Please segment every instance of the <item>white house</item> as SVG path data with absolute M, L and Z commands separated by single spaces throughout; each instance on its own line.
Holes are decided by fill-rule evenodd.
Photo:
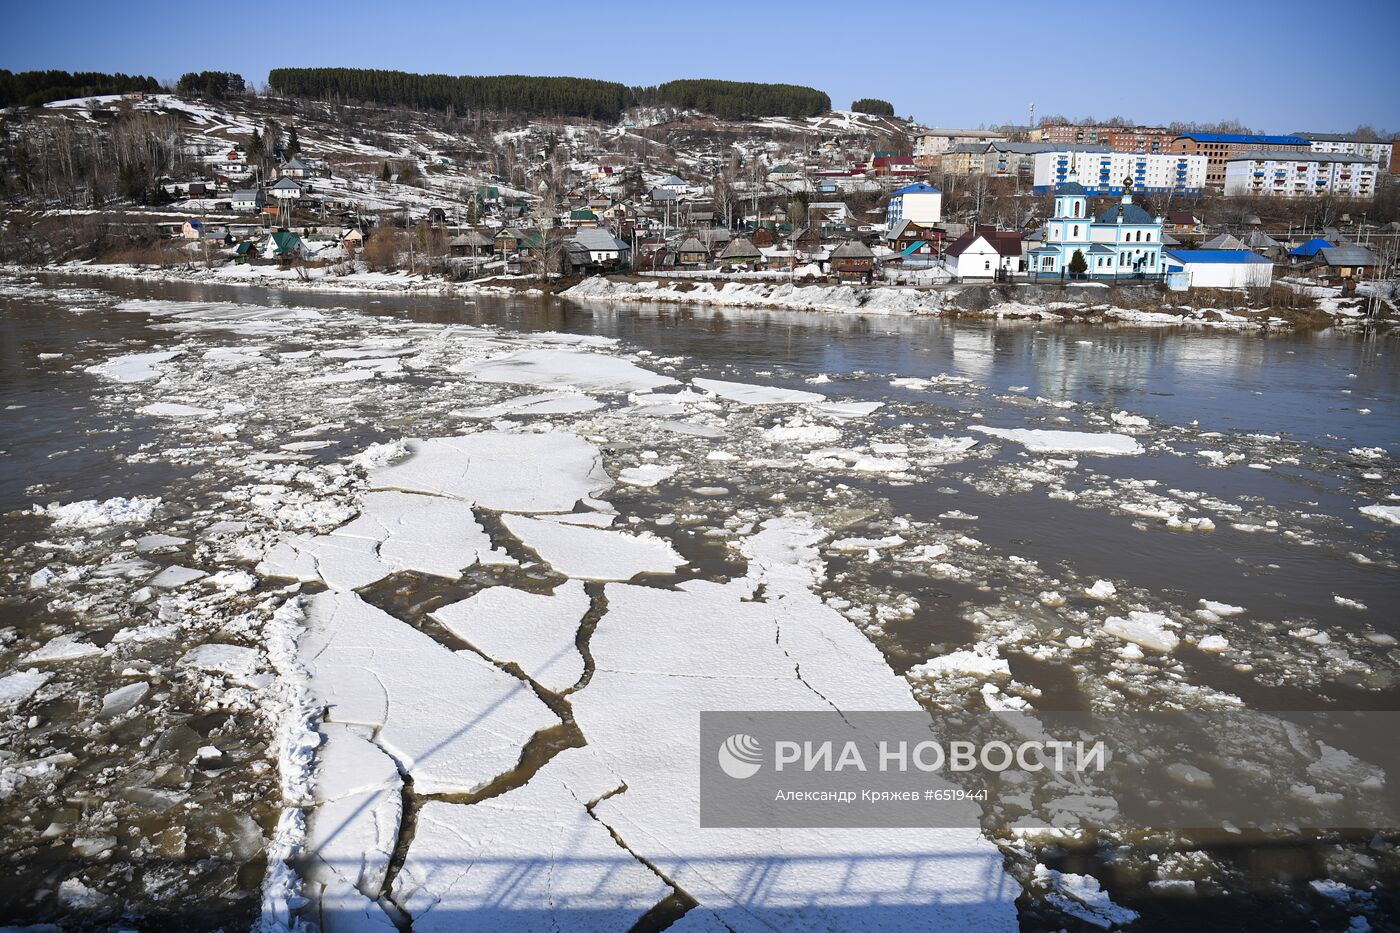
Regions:
M 1226 162 L 1224 190 L 1225 196 L 1244 196 L 1298 198 L 1328 195 L 1359 200 L 1369 200 L 1375 197 L 1378 166 L 1366 156 L 1339 153 L 1253 152 L 1229 158 Z
M 791 163 L 782 163 L 774 166 L 767 175 L 768 180 L 775 183 L 792 182 L 800 180 L 803 176 L 799 168 Z
M 255 213 L 261 210 L 265 202 L 264 194 L 260 189 L 240 189 L 233 192 L 230 199 L 232 209 L 237 212 L 244 213 Z
M 920 182 L 897 189 L 891 195 L 887 206 L 886 217 L 887 228 L 892 227 L 903 219 L 927 226 L 941 222 L 942 195 L 940 190 L 928 184 Z
M 631 246 L 616 237 L 608 230 L 597 227 L 581 227 L 568 243 L 567 248 L 571 261 L 578 265 L 609 266 L 626 265 Z M 586 257 L 586 262 L 578 262 Z
M 312 176 L 312 172 L 310 166 L 299 158 L 293 158 L 278 167 L 277 172 L 280 177 L 298 179 L 304 179 Z
M 1163 252 L 1163 262 L 1168 275 L 1184 271 L 1189 288 L 1227 288 L 1268 287 L 1272 281 L 1273 262 L 1249 250 L 1183 250 L 1173 249 Z
M 296 201 L 302 198 L 305 190 L 303 185 L 290 177 L 283 177 L 268 189 L 273 197 L 282 201 Z
M 1132 180 L 1132 189 L 1140 193 L 1198 195 L 1206 186 L 1208 156 L 1182 153 L 1150 153 L 1120 152 L 1098 147 L 1074 147 L 1033 154 L 1033 191 L 1037 194 L 1049 194 L 1072 177 L 1091 195 L 1121 195 L 1125 190 L 1122 183 L 1125 178 Z
M 1024 271 L 1021 236 L 1017 233 L 992 230 L 988 227 L 965 233 L 949 245 L 944 255 L 944 266 L 951 273 L 961 279 L 987 279 Z
M 1029 252 L 1031 271 L 1038 278 L 1044 276 L 1064 278 L 1076 274 L 1070 271 L 1077 253 L 1085 262 L 1084 278 L 1097 279 L 1135 278 L 1162 275 L 1161 248 L 1163 217 L 1154 218 L 1143 208 L 1132 203 L 1132 183 L 1128 183 L 1119 203 L 1104 210 L 1094 219 L 1088 215 L 1088 192 L 1072 175 L 1070 180 L 1056 187 L 1054 213 L 1047 223 L 1042 244 Z

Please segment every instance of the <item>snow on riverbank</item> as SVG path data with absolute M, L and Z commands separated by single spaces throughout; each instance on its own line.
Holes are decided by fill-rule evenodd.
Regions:
M 881 314 L 938 314 L 948 306 L 955 293 L 948 290 L 933 291 L 898 287 L 862 288 L 846 285 L 807 285 L 727 282 L 718 287 L 709 282 L 687 283 L 649 281 L 617 282 L 601 277 L 592 277 L 562 292 L 563 297 L 577 300 L 654 301 L 695 303 L 732 306 Z

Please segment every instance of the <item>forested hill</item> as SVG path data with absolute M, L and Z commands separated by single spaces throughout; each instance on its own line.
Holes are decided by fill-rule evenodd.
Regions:
M 426 110 L 479 110 L 543 116 L 570 116 L 615 121 L 625 109 L 638 103 L 701 111 L 728 119 L 774 116 L 810 117 L 831 110 L 829 95 L 815 89 L 793 85 L 706 80 L 677 80 L 655 87 L 631 88 L 616 82 L 567 77 L 426 75 L 399 71 L 349 68 L 281 68 L 270 71 L 268 83 L 276 92 L 288 96 L 406 106 Z
M 59 70 L 29 71 L 16 73 L 6 69 L 0 69 L 0 106 L 36 106 L 59 100 L 135 92 L 154 92 L 160 90 L 160 86 L 154 77 L 118 73 L 112 74 L 96 72 L 71 72 Z
M 620 83 L 569 77 L 428 75 L 389 70 L 344 68 L 277 68 L 269 72 L 268 84 L 282 95 L 403 106 L 440 112 L 452 108 L 461 111 L 480 110 L 554 116 L 575 116 L 614 121 L 633 98 L 630 89 Z
M 818 115 L 831 110 L 831 101 L 826 93 L 806 86 L 697 79 L 669 81 L 654 88 L 637 88 L 637 96 L 642 103 L 658 103 L 689 110 L 697 110 L 726 119 L 736 119 L 773 116 L 805 117 Z

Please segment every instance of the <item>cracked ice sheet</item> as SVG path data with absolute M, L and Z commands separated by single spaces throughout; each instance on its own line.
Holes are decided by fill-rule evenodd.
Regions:
M 589 644 L 596 666 L 589 685 L 571 696 L 575 717 L 591 748 L 626 785 L 628 790 L 600 802 L 594 811 L 626 844 L 735 930 L 880 928 L 903 929 L 1015 930 L 1017 885 L 1004 874 L 1000 852 L 974 829 L 699 829 L 697 733 L 674 725 L 694 721 L 702 710 L 919 709 L 907 686 L 856 628 L 811 593 L 822 564 L 813 546 L 822 534 L 803 518 L 771 520 L 743 545 L 749 564 L 749 577 L 725 585 L 694 580 L 671 590 L 616 584 L 606 587 L 609 606 Z M 744 601 L 762 583 L 764 602 Z
M 554 930 L 563 933 L 626 930 L 672 890 L 611 837 L 607 828 L 589 815 L 585 805 L 621 787 L 621 782 L 600 763 L 588 747 L 564 749 L 522 786 L 469 806 L 429 801 L 419 811 L 414 838 L 405 862 L 394 883 L 394 900 L 412 916 L 415 933 L 433 933 L 471 929 L 514 931 Z
M 477 522 L 469 504 L 454 499 L 389 491 L 367 493 L 361 516 L 326 535 L 296 535 L 268 549 L 257 569 L 260 574 L 308 581 L 323 580 L 333 588 L 358 589 L 396 572 L 411 570 L 454 579 L 473 564 L 502 565 L 515 563 L 508 555 L 494 549 L 484 529 Z
M 516 662 L 526 674 L 546 689 L 558 693 L 576 684 L 583 675 L 586 666 L 576 644 L 578 629 L 591 604 L 582 582 L 572 579 L 556 588 L 552 594 L 538 594 L 503 586 L 488 587 L 466 599 L 434 610 L 430 616 L 487 656 L 499 662 Z
M 1019 443 L 1031 451 L 1113 455 L 1130 455 L 1143 453 L 1143 449 L 1134 438 L 1123 434 L 1032 429 L 1007 429 L 973 425 L 967 429 Z
M 594 445 L 570 432 L 524 433 L 486 431 L 462 436 L 407 441 L 410 457 L 373 471 L 369 477 L 372 488 L 402 490 L 456 498 L 493 510 L 515 512 L 568 512 L 580 500 L 601 507 L 592 497 L 611 487 L 613 482 L 603 468 L 601 454 Z
M 337 723 L 322 723 L 325 742 L 317 752 L 315 794 L 318 804 L 308 815 L 301 870 L 310 894 L 316 898 L 325 933 L 341 929 L 354 929 L 367 922 L 372 928 L 392 925 L 375 900 L 380 894 L 398 838 L 402 813 L 402 782 L 392 759 L 353 727 Z
M 703 378 L 694 378 L 691 383 L 701 389 L 732 401 L 751 406 L 765 405 L 827 402 L 826 396 L 813 392 Z
M 409 625 L 368 604 L 352 593 L 329 591 L 316 595 L 309 603 L 299 652 L 310 679 L 310 690 L 327 709 L 327 721 L 378 726 L 377 742 L 414 781 L 417 793 L 472 793 L 517 765 L 523 747 L 535 733 L 560 721 L 524 683 L 473 654 L 453 651 Z
M 649 534 L 633 535 L 621 532 L 541 520 L 517 515 L 503 516 L 504 527 L 560 574 L 577 579 L 609 581 L 628 580 L 639 574 L 666 574 L 685 564 L 685 560 L 664 540 Z
M 479 362 L 460 363 L 451 367 L 449 372 L 466 374 L 471 378 L 482 382 L 527 385 L 548 388 L 568 386 L 582 391 L 605 392 L 625 392 L 646 391 L 676 383 L 675 379 L 652 372 L 621 358 L 579 350 L 547 348 L 524 350 Z

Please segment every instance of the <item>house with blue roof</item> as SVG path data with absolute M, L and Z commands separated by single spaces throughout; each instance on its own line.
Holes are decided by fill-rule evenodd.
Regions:
M 1291 262 L 1296 263 L 1311 260 L 1317 257 L 1318 253 L 1323 249 L 1332 248 L 1335 244 L 1323 238 L 1312 238 L 1288 252 Z
M 1166 273 L 1173 278 L 1178 273 L 1184 273 L 1187 288 L 1240 288 L 1267 287 L 1272 283 L 1273 262 L 1247 249 L 1203 249 L 1199 250 L 1171 249 L 1164 252 L 1163 259 Z
M 1158 278 L 1164 274 L 1161 259 L 1163 217 L 1154 217 L 1132 200 L 1132 178 L 1124 179 L 1122 199 L 1093 217 L 1089 216 L 1089 191 L 1072 175 L 1055 189 L 1054 215 L 1047 221 L 1041 244 L 1029 251 L 1029 272 L 1036 278 L 1080 278 L 1098 280 L 1124 280 Z M 1077 256 L 1085 265 L 1082 273 L 1072 272 Z
M 926 226 L 941 222 L 941 209 L 942 195 L 940 190 L 926 183 L 920 182 L 902 187 L 892 192 L 887 206 L 886 223 L 888 230 L 904 219 Z

